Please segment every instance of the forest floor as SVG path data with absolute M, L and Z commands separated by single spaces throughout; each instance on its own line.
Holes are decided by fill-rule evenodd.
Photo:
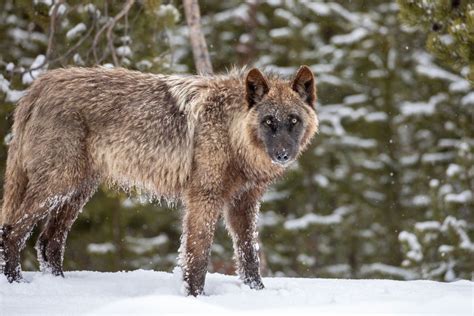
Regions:
M 261 291 L 250 290 L 234 276 L 226 276 L 218 274 L 208 274 L 205 289 L 206 295 L 196 298 L 183 296 L 179 273 L 170 273 L 138 270 L 131 272 L 103 273 L 99 272 L 67 272 L 65 279 L 42 274 L 38 272 L 24 272 L 27 283 L 8 284 L 5 278 L 0 277 L 0 315 L 65 315 L 78 314 L 101 315 L 144 315 L 191 314 L 224 315 L 240 314 L 261 316 L 268 315 L 382 315 L 474 315 L 474 281 L 460 281 L 449 283 L 426 281 L 358 280 L 283 278 L 264 278 L 266 288 Z

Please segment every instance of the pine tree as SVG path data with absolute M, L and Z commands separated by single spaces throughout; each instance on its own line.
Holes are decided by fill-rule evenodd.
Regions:
M 411 26 L 419 27 L 429 34 L 426 42 L 428 50 L 432 53 L 443 63 L 450 66 L 456 71 L 465 75 L 471 82 L 474 86 L 474 3 L 467 0 L 450 0 L 434 1 L 412 0 L 397 0 L 400 7 L 400 19 L 405 23 Z
M 397 17 L 404 14 L 405 7 L 388 0 L 364 1 L 301 1 L 283 0 L 242 2 L 209 0 L 201 3 L 202 22 L 215 72 L 220 72 L 234 65 L 252 64 L 291 77 L 301 63 L 309 65 L 317 75 L 319 102 L 320 132 L 311 147 L 285 177 L 276 183 L 265 196 L 259 222 L 263 247 L 270 274 L 294 276 L 417 278 L 448 280 L 470 277 L 474 234 L 474 121 L 474 93 L 468 81 L 463 78 L 469 61 L 461 58 L 465 48 L 450 47 L 450 55 L 434 59 L 423 44 L 432 37 L 450 33 L 445 20 L 440 31 L 428 33 L 402 25 Z M 108 270 L 139 268 L 170 269 L 175 263 L 180 231 L 179 213 L 138 198 L 132 198 L 105 190 L 98 193 L 87 206 L 72 230 L 65 259 L 66 268 Z M 136 2 L 127 15 L 118 21 L 111 34 L 120 66 L 152 72 L 194 72 L 194 64 L 184 22 L 176 8 L 157 1 Z M 0 113 L 4 118 L 14 108 L 13 101 L 27 85 L 22 83 L 24 73 L 38 57 L 47 51 L 51 8 L 48 1 L 25 2 L 18 6 L 7 0 L 0 14 L 0 64 L 1 76 L 0 89 L 5 97 Z M 94 35 L 123 8 L 125 2 L 115 2 L 108 8 L 101 2 L 95 6 L 69 2 L 59 20 L 52 57 L 56 59 L 75 46 L 75 52 L 48 64 L 49 68 L 72 64 L 92 65 L 96 62 L 92 48 Z M 232 247 L 229 236 L 221 225 L 217 233 L 211 265 L 213 271 L 232 273 Z M 106 34 L 101 35 L 95 52 L 101 64 L 114 64 Z M 456 11 L 464 12 L 469 5 L 468 1 L 460 1 Z M 1 119 L 0 130 L 6 137 L 9 123 Z M 466 41 L 451 35 L 459 47 L 466 47 Z M 27 262 L 33 267 L 34 259 L 31 251 Z M 5 145 L 0 153 L 4 164 Z M 424 1 L 424 5 L 444 3 Z

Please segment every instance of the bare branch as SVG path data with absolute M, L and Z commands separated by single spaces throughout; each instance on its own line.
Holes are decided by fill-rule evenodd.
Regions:
M 52 61 L 54 62 L 58 61 L 67 57 L 72 53 L 78 49 L 83 43 L 91 34 L 95 26 L 95 18 L 92 25 L 84 36 L 78 40 L 76 44 L 63 54 L 61 56 L 54 60 Z
M 58 16 L 58 12 L 59 8 L 63 3 L 65 1 L 61 0 L 58 0 L 54 5 L 51 15 L 50 20 L 50 27 L 48 40 L 48 44 L 47 48 L 46 55 L 45 63 L 50 59 L 52 52 L 54 44 L 54 37 L 56 30 Z
M 96 34 L 93 41 L 92 45 L 92 49 L 94 58 L 96 65 L 98 62 L 97 49 L 97 45 L 102 34 L 106 29 L 108 27 L 108 23 L 105 23 Z
M 92 46 L 94 58 L 96 63 L 100 62 L 97 56 L 97 45 L 101 36 L 103 32 L 107 30 L 106 34 L 108 43 L 108 47 L 112 55 L 115 66 L 118 66 L 119 64 L 114 48 L 113 43 L 112 33 L 113 29 L 118 21 L 126 15 L 130 10 L 132 6 L 135 2 L 135 0 L 127 0 L 123 8 L 120 12 L 104 25 L 101 28 L 97 33 L 94 38 Z
M 189 34 L 196 68 L 198 73 L 206 75 L 212 74 L 213 72 L 212 66 L 208 50 L 204 36 L 201 29 L 201 19 L 200 14 L 199 5 L 197 0 L 183 0 L 186 18 L 189 29 Z
M 44 61 L 39 65 L 33 68 L 31 68 L 22 72 L 21 71 L 22 75 L 29 72 L 32 77 L 33 77 L 33 71 L 40 69 L 47 65 L 51 58 L 52 53 L 54 44 L 54 36 L 56 32 L 56 29 L 58 17 L 58 12 L 60 5 L 64 3 L 64 0 L 58 0 L 57 2 L 53 4 L 53 9 L 51 13 L 48 40 L 48 44 Z
M 111 52 L 115 66 L 119 66 L 119 64 L 113 44 L 112 32 L 114 27 L 117 22 L 127 14 L 130 10 L 135 1 L 136 0 L 127 0 L 127 1 L 124 7 L 112 20 L 107 30 L 107 37 L 109 49 Z

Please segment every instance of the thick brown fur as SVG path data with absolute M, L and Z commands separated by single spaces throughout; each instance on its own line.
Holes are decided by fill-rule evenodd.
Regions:
M 5 260 L 3 270 L 10 282 L 21 280 L 20 252 L 34 226 L 39 220 L 46 219 L 46 223 L 37 243 L 38 256 L 42 269 L 61 276 L 64 246 L 68 232 L 82 208 L 101 183 L 106 182 L 120 185 L 125 188 L 135 187 L 157 196 L 181 199 L 185 206 L 180 261 L 188 293 L 194 295 L 202 293 L 210 249 L 217 220 L 223 215 L 234 242 L 239 271 L 244 282 L 254 288 L 262 288 L 256 246 L 256 222 L 259 201 L 267 186 L 284 172 L 286 164 L 275 163 L 269 148 L 286 152 L 280 143 L 268 145 L 262 137 L 262 111 L 270 111 L 278 121 L 290 112 L 298 115 L 301 133 L 294 137 L 297 147 L 293 160 L 306 148 L 317 129 L 317 118 L 313 107 L 316 98 L 313 74 L 307 67 L 302 67 L 292 82 L 273 75 L 266 77 L 256 69 L 235 71 L 219 76 L 171 76 L 148 74 L 117 68 L 72 68 L 49 71 L 36 80 L 19 103 L 14 114 L 13 137 L 8 154 L 4 200 L 0 216 L 1 249 Z

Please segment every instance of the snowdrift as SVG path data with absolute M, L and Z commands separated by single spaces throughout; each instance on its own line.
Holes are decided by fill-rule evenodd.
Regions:
M 180 274 L 138 270 L 131 272 L 105 273 L 97 272 L 67 272 L 65 279 L 42 274 L 38 272 L 24 272 L 27 283 L 8 284 L 4 277 L 0 277 L 0 315 L 77 315 L 148 315 L 189 314 L 224 315 L 234 314 L 257 315 L 261 316 L 268 315 L 380 315 L 473 315 L 474 281 L 459 281 L 451 283 L 444 283 L 429 281 L 353 280 L 284 278 L 264 278 L 266 289 L 254 292 L 241 283 L 237 277 L 217 274 L 208 274 L 205 290 L 207 295 L 196 298 L 182 296 Z

